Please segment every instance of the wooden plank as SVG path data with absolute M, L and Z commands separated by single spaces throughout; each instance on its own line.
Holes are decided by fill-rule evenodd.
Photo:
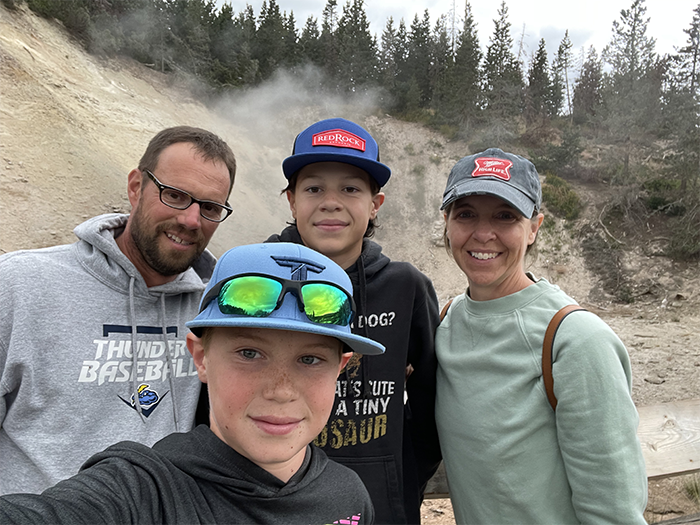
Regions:
M 649 479 L 658 479 L 700 471 L 700 399 L 691 399 L 654 405 L 637 407 L 640 417 L 638 433 L 641 444 Z
M 679 525 L 700 524 L 700 513 L 696 514 L 688 515 L 668 520 L 661 521 L 655 523 L 658 525 Z

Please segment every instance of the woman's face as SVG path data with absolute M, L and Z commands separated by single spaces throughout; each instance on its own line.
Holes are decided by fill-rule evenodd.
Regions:
M 499 198 L 486 195 L 474 195 L 464 197 L 456 201 L 445 216 L 447 238 L 455 261 L 468 278 L 470 297 L 475 300 L 490 300 L 509 295 L 523 289 L 532 283 L 525 273 L 524 262 L 527 247 L 535 241 L 537 232 L 543 221 L 543 215 L 539 214 L 533 219 L 526 218 L 517 210 Z

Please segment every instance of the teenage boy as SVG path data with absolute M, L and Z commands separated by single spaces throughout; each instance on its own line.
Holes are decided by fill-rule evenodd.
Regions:
M 150 448 L 133 442 L 121 442 L 92 457 L 77 475 L 37 495 L 17 494 L 0 497 L 0 523 L 281 523 L 344 523 L 358 525 L 374 522 L 370 497 L 355 473 L 331 460 L 310 443 L 326 424 L 333 404 L 337 376 L 354 353 L 379 354 L 384 350 L 383 345 L 351 333 L 349 325 L 354 314 L 351 283 L 344 271 L 329 259 L 303 246 L 284 243 L 244 246 L 227 251 L 217 263 L 195 319 L 185 324 L 193 331 L 186 338 L 201 381 L 209 386 L 211 428 L 202 425 L 187 433 L 173 433 Z
M 380 162 L 378 145 L 371 135 L 359 125 L 341 118 L 332 118 L 315 123 L 300 133 L 295 140 L 291 156 L 283 161 L 283 172 L 289 183 L 285 190 L 295 223 L 267 241 L 287 241 L 305 245 L 329 257 L 346 270 L 353 283 L 358 311 L 352 330 L 382 343 L 388 349 L 384 355 L 375 357 L 355 355 L 337 382 L 336 400 L 328 423 L 315 441 L 330 457 L 358 473 L 372 496 L 378 524 L 420 523 L 420 507 L 425 486 L 437 467 L 441 458 L 434 417 L 436 360 L 433 339 L 439 319 L 437 298 L 431 281 L 409 263 L 389 261 L 378 244 L 369 239 L 374 233 L 376 217 L 385 197 L 380 190 L 389 180 L 391 170 Z

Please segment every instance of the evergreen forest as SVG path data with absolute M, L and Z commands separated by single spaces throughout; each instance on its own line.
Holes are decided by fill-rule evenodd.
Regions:
M 610 236 L 615 238 L 626 228 L 632 231 L 661 218 L 668 224 L 667 255 L 679 260 L 700 260 L 700 2 L 685 25 L 685 44 L 670 54 L 657 54 L 654 37 L 649 34 L 645 0 L 632 0 L 612 24 L 609 42 L 603 49 L 574 50 L 567 31 L 553 56 L 548 56 L 544 39 L 533 53 L 525 54 L 513 30 L 506 0 L 501 2 L 489 34 L 478 34 L 469 0 L 461 16 L 431 18 L 427 9 L 409 21 L 389 19 L 377 35 L 370 31 L 364 0 L 327 0 L 322 12 L 300 23 L 275 0 L 264 0 L 257 15 L 251 5 L 236 13 L 228 3 L 220 7 L 211 0 L 1 0 L 10 9 L 22 3 L 41 16 L 56 19 L 94 55 L 126 55 L 165 74 L 185 73 L 201 79 L 212 97 L 223 91 L 251 89 L 270 80 L 281 71 L 312 79 L 314 91 L 349 96 L 372 93 L 382 113 L 433 127 L 449 139 L 464 139 L 472 153 L 493 146 L 525 153 L 547 177 L 544 195 L 548 208 L 564 218 L 575 219 L 580 203 L 568 190 L 568 181 L 602 182 L 618 189 L 601 222 L 618 227 Z

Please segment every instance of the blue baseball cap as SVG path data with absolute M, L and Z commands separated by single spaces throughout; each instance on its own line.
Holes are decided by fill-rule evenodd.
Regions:
M 330 324 L 321 324 L 311 321 L 299 307 L 297 299 L 291 292 L 284 296 L 281 306 L 266 317 L 261 317 L 224 313 L 219 309 L 218 291 L 225 282 L 236 276 L 254 274 L 295 281 L 310 281 L 330 283 L 342 289 L 351 297 L 353 291 L 350 279 L 344 270 L 329 258 L 305 246 L 291 243 L 265 243 L 240 246 L 226 251 L 217 262 L 200 304 L 200 312 L 195 319 L 185 324 L 196 335 L 201 335 L 201 327 L 244 327 L 266 329 L 288 330 L 318 334 L 337 338 L 356 352 L 369 355 L 382 354 L 385 349 L 383 345 L 367 338 L 352 334 L 350 326 L 345 326 Z M 208 299 L 212 289 L 216 295 Z
M 282 166 L 285 177 L 288 179 L 306 165 L 319 162 L 339 162 L 353 165 L 365 171 L 382 187 L 388 182 L 392 171 L 385 165 L 380 162 L 378 145 L 372 136 L 363 128 L 357 124 L 342 118 L 332 118 L 320 121 L 308 127 L 297 136 L 293 145 L 292 154 L 284 160 Z

